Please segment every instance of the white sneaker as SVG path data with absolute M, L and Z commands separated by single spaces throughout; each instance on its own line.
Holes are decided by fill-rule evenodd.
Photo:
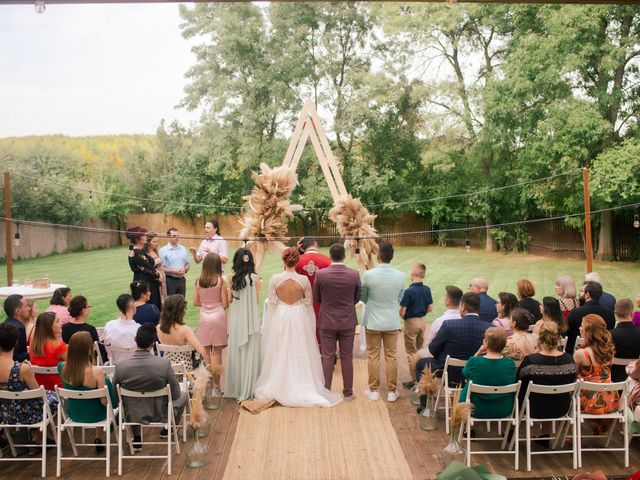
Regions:
M 394 402 L 400 397 L 399 393 L 398 393 L 394 391 L 390 391 L 389 393 L 388 391 L 387 400 L 389 402 Z
M 375 401 L 380 399 L 380 396 L 379 392 L 375 391 L 371 391 L 367 389 L 367 390 L 364 391 L 364 395 L 369 399 Z

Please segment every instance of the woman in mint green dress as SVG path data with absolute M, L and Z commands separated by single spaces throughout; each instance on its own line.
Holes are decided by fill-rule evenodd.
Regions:
M 260 278 L 255 272 L 255 266 L 253 257 L 249 249 L 241 248 L 235 252 L 233 259 L 233 275 L 230 284 L 230 307 L 227 370 L 225 377 L 224 397 L 235 398 L 239 402 L 253 397 L 255 383 L 260 373 L 260 362 L 261 326 L 259 314 L 259 292 L 261 285 Z

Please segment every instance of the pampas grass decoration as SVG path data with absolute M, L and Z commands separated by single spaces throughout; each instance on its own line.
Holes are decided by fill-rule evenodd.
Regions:
M 469 402 L 460 402 L 459 398 L 460 390 L 462 390 L 458 388 L 453 391 L 453 398 L 450 421 L 450 432 L 454 432 L 456 427 L 466 422 L 473 409 L 473 404 Z
M 204 409 L 202 401 L 207 387 L 210 375 L 209 371 L 205 366 L 201 365 L 190 376 L 192 383 L 193 389 L 192 406 L 192 410 L 189 423 L 190 427 L 195 430 L 199 427 L 204 418 L 204 416 L 209 414 Z
M 442 379 L 438 378 L 435 372 L 432 372 L 431 366 L 427 364 L 423 370 L 423 373 L 421 378 L 417 385 L 419 391 L 421 395 L 430 396 L 435 396 L 438 392 L 442 385 Z
M 366 269 L 373 267 L 373 255 L 377 253 L 378 249 L 378 245 L 375 241 L 378 236 L 377 232 L 373 227 L 373 220 L 377 217 L 368 212 L 359 199 L 355 199 L 350 195 L 340 197 L 336 202 L 334 206 L 329 212 L 330 219 L 334 221 L 341 236 L 349 239 L 345 241 L 345 247 L 349 252 L 351 257 L 355 257 L 359 268 Z
M 281 252 L 285 247 L 283 242 L 288 240 L 287 233 L 287 221 L 293 218 L 293 212 L 303 208 L 299 205 L 291 205 L 290 200 L 291 193 L 298 184 L 297 175 L 293 169 L 283 166 L 272 168 L 263 163 L 260 167 L 260 173 L 254 172 L 253 177 L 255 184 L 250 195 L 244 196 L 245 206 L 243 217 L 240 222 L 243 226 L 239 237 L 250 239 L 246 247 L 252 252 L 257 271 L 270 247 Z

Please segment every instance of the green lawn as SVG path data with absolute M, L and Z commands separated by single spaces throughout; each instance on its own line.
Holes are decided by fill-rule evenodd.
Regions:
M 460 248 L 447 248 L 431 247 L 425 248 L 407 247 L 398 249 L 392 265 L 408 274 L 413 262 L 420 261 L 427 265 L 426 283 L 432 288 L 435 304 L 434 312 L 427 317 L 432 320 L 444 310 L 442 299 L 445 285 L 454 284 L 465 290 L 473 276 L 485 275 L 490 281 L 489 294 L 495 297 L 499 291 L 515 291 L 515 283 L 522 278 L 528 278 L 536 284 L 538 300 L 547 295 L 554 295 L 555 278 L 562 274 L 569 274 L 580 281 L 585 271 L 585 263 L 581 261 L 556 259 L 520 254 L 491 254 L 478 251 L 466 252 Z M 37 278 L 48 272 L 53 282 L 66 284 L 72 288 L 72 293 L 85 295 L 93 307 L 90 322 L 98 326 L 118 316 L 115 300 L 120 293 L 127 292 L 132 275 L 127 262 L 127 248 L 120 247 L 110 249 L 57 255 L 14 263 L 14 279 Z M 619 298 L 628 297 L 634 299 L 640 290 L 640 263 L 597 263 L 593 266 L 602 276 L 605 289 Z M 264 300 L 270 276 L 282 269 L 279 258 L 273 252 L 267 256 L 260 273 L 265 283 L 261 293 Z M 200 269 L 200 265 L 194 265 L 187 278 L 188 300 L 191 305 L 193 292 L 193 285 Z M 187 312 L 187 320 L 190 325 L 197 326 L 198 310 L 190 305 Z M 0 284 L 6 284 L 6 266 L 1 266 L 0 271 Z M 46 308 L 48 301 L 39 301 L 40 309 Z

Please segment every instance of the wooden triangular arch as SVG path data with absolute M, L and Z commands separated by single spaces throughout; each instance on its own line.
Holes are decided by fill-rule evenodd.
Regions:
M 335 204 L 339 198 L 348 195 L 337 163 L 333 155 L 325 132 L 320 122 L 315 106 L 311 100 L 306 100 L 302 109 L 291 139 L 282 166 L 289 167 L 295 172 L 307 142 L 310 139 L 319 162 L 329 187 L 329 188 Z

